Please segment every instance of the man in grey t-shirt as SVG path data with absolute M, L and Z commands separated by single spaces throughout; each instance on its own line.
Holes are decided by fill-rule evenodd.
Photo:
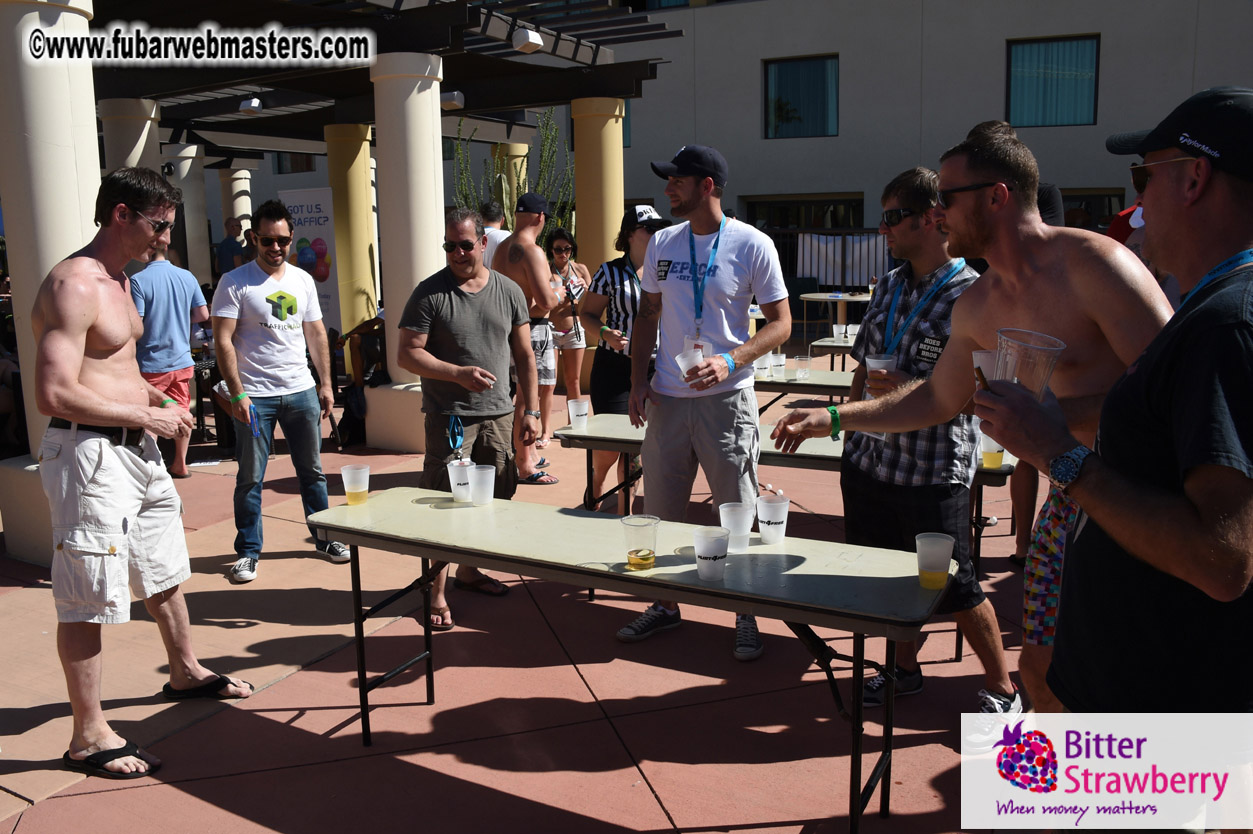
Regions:
M 532 446 L 539 432 L 537 373 L 531 346 L 529 318 L 525 296 L 516 283 L 486 267 L 483 260 L 486 238 L 480 216 L 470 209 L 457 209 L 447 214 L 445 237 L 448 267 L 420 283 L 409 298 L 399 323 L 398 363 L 423 378 L 426 448 L 420 484 L 423 488 L 449 490 L 446 464 L 459 456 L 496 469 L 495 497 L 512 498 L 518 481 L 513 446 L 513 405 L 508 388 L 510 356 L 517 368 L 519 397 L 525 404 L 521 441 Z M 499 597 L 508 591 L 504 585 L 473 568 L 460 565 L 453 586 Z M 441 570 L 432 586 L 432 628 L 445 631 L 454 625 L 445 597 L 446 572 Z

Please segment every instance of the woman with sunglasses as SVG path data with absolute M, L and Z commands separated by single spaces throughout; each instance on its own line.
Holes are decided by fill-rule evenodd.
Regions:
M 575 261 L 577 246 L 571 234 L 559 226 L 551 232 L 545 245 L 551 271 L 551 285 L 561 301 L 549 312 L 564 378 L 567 399 L 581 399 L 581 371 L 586 342 L 586 336 L 579 322 L 578 303 L 592 282 L 588 268 Z M 535 444 L 541 448 L 547 445 L 551 437 L 548 425 L 553 388 L 547 386 L 547 402 L 540 402 L 543 415 L 540 441 Z
M 590 398 L 594 413 L 627 414 L 631 382 L 630 338 L 640 302 L 640 273 L 649 241 L 655 232 L 670 225 L 670 221 L 662 219 L 651 205 L 636 205 L 626 211 L 614 247 L 625 255 L 600 266 L 582 303 L 580 319 L 590 332 L 599 332 L 600 342 L 593 361 L 590 383 Z M 618 454 L 608 451 L 593 452 L 594 478 L 584 497 L 584 507 L 593 509 L 593 496 L 602 494 L 610 470 Z M 621 512 L 629 513 L 629 493 L 623 492 Z M 620 466 L 619 477 L 624 479 L 625 473 Z

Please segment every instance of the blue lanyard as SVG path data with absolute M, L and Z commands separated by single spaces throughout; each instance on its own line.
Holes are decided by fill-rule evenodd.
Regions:
M 884 354 L 894 354 L 904 334 L 909 328 L 913 321 L 946 283 L 965 267 L 966 263 L 963 258 L 958 258 L 952 268 L 941 278 L 934 283 L 913 308 L 902 325 L 899 332 L 895 332 L 894 324 L 897 306 L 906 282 L 902 280 L 896 289 L 891 303 L 885 328 L 885 339 Z
M 1253 262 L 1253 248 L 1238 253 L 1224 261 L 1209 271 L 1192 290 L 1185 295 L 1180 305 L 1181 309 L 1193 295 L 1215 278 L 1228 272 Z
M 704 274 L 698 274 L 694 239 L 694 235 L 689 222 L 689 242 L 694 299 L 696 334 L 699 338 L 703 314 L 703 296 L 706 278 L 714 266 L 722 231 L 725 226 L 727 218 L 723 215 L 720 222 L 718 232 L 710 252 L 707 265 Z
M 447 432 L 450 447 L 456 454 L 457 459 L 461 460 L 463 456 L 462 448 L 464 435 L 463 425 L 458 415 L 453 414 L 449 415 Z

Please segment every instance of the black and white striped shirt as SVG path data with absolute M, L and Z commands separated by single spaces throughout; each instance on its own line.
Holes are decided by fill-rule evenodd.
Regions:
M 611 329 L 620 330 L 628 341 L 628 352 L 635 318 L 639 312 L 640 300 L 640 284 L 637 272 L 631 266 L 628 257 L 624 256 L 601 265 L 592 280 L 590 291 L 605 296 L 608 300 L 605 311 L 605 324 Z M 606 342 L 602 341 L 599 348 L 627 356 L 627 351 L 620 351 L 613 348 Z

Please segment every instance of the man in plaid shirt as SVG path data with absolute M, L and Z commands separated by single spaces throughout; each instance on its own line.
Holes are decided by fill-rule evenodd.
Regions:
M 915 431 L 882 435 L 858 431 L 846 434 L 841 478 L 847 542 L 913 552 L 916 533 L 943 532 L 954 537 L 958 573 L 937 611 L 952 614 L 985 668 L 985 687 L 980 693 L 980 711 L 989 697 L 1001 701 L 999 712 L 1021 712 L 1021 701 L 1010 680 L 996 617 L 975 576 L 971 559 L 970 488 L 975 471 L 980 438 L 974 416 L 959 414 L 948 422 Z M 859 363 L 852 383 L 852 400 L 873 397 L 928 379 L 949 338 L 952 305 L 979 275 L 962 260 L 949 258 L 946 238 L 932 213 L 938 199 L 938 175 L 921 166 L 902 173 L 886 186 L 881 201 L 884 210 L 879 228 L 895 258 L 907 261 L 880 282 L 851 353 Z M 898 696 L 920 693 L 924 681 L 916 656 L 916 643 L 899 643 L 896 672 Z M 865 683 L 864 698 L 867 707 L 883 704 L 886 680 L 881 673 Z M 896 370 L 867 370 L 866 358 L 878 356 L 896 359 Z

